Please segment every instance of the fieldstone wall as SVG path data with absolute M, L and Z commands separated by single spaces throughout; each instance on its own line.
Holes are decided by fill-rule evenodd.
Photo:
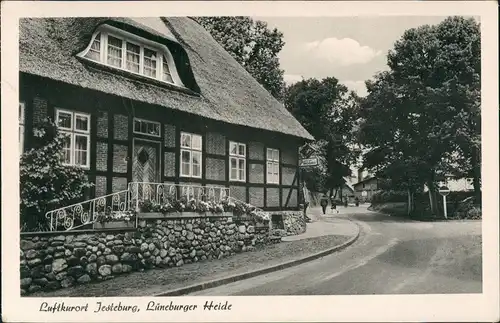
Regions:
M 282 213 L 285 230 L 287 236 L 302 234 L 306 231 L 306 223 L 303 211 L 284 211 Z
M 21 291 L 22 295 L 41 290 L 52 290 L 69 287 L 75 284 L 86 284 L 93 281 L 106 280 L 125 273 L 158 267 L 172 267 L 199 261 L 228 257 L 236 253 L 253 250 L 257 246 L 277 242 L 269 236 L 268 226 L 261 227 L 251 221 L 234 220 L 230 217 L 205 217 L 167 219 L 163 218 L 139 220 L 139 227 L 131 231 L 118 231 L 79 233 L 71 232 L 55 235 L 31 234 L 21 235 L 20 265 Z

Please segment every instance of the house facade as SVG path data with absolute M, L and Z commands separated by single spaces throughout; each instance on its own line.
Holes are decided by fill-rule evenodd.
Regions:
M 52 119 L 67 136 L 64 152 L 64 164 L 81 166 L 94 186 L 89 198 L 102 196 L 126 190 L 129 183 L 169 183 L 224 187 L 229 188 L 232 197 L 267 210 L 294 210 L 299 206 L 298 148 L 313 138 L 294 117 L 255 80 L 195 21 L 189 18 L 85 18 L 21 19 L 20 24 L 20 69 L 19 138 L 20 152 L 32 148 L 34 127 L 48 117 Z
M 353 185 L 354 189 L 354 194 L 360 201 L 364 202 L 371 201 L 372 196 L 376 193 L 377 193 L 379 189 L 378 186 L 378 179 L 375 177 L 368 177 Z

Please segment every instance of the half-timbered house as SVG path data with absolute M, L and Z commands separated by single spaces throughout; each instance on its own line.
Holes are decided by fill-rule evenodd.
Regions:
M 90 181 L 96 183 L 91 194 L 97 197 L 126 189 L 129 182 L 174 183 L 191 183 L 202 186 L 216 185 L 230 188 L 231 196 L 267 210 L 295 210 L 299 205 L 298 148 L 313 138 L 289 112 L 274 98 L 194 20 L 186 17 L 164 18 L 53 18 L 21 19 L 20 24 L 20 125 L 19 150 L 30 149 L 33 138 L 33 127 L 48 116 L 56 121 L 61 131 L 67 134 L 64 163 L 84 167 Z

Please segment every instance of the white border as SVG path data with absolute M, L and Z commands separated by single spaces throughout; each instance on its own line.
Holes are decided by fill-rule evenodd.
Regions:
M 498 48 L 497 3 L 493 1 L 398 2 L 394 1 L 380 2 L 280 2 L 217 2 L 213 1 L 201 2 L 87 2 L 24 2 L 2 1 L 2 52 L 2 162 L 2 259 L 2 320 L 10 322 L 18 321 L 25 322 L 47 321 L 60 322 L 78 321 L 99 322 L 134 322 L 143 320 L 151 322 L 172 321 L 176 322 L 293 321 L 340 321 L 344 322 L 363 321 L 439 321 L 474 322 L 499 320 L 499 273 L 498 160 Z M 91 313 L 44 313 L 38 311 L 42 299 L 32 298 L 19 298 L 19 270 L 17 265 L 19 250 L 11 246 L 19 246 L 19 220 L 17 215 L 19 197 L 16 191 L 19 176 L 17 136 L 11 136 L 17 126 L 18 109 L 12 107 L 16 107 L 19 98 L 18 53 L 18 17 L 111 16 L 124 16 L 139 17 L 159 15 L 184 16 L 207 15 L 292 16 L 358 16 L 379 15 L 392 16 L 407 15 L 416 16 L 471 15 L 480 17 L 482 33 L 482 158 L 483 184 L 483 293 L 474 295 L 327 296 L 293 297 L 191 297 L 174 298 L 178 303 L 203 305 L 206 300 L 221 301 L 229 300 L 232 304 L 233 311 L 217 312 L 196 311 L 192 312 L 172 312 L 106 313 L 98 315 Z M 120 301 L 144 307 L 147 302 L 154 298 L 106 298 L 106 302 Z M 64 302 L 68 305 L 97 300 L 81 298 L 52 299 Z M 167 301 L 173 298 L 163 298 Z

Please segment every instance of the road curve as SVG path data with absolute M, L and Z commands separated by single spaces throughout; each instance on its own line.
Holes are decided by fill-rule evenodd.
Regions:
M 470 293 L 482 293 L 481 221 L 421 222 L 407 220 L 369 211 L 364 208 L 352 208 L 349 213 L 334 216 L 348 217 L 359 224 L 361 228 L 360 238 L 351 246 L 344 250 L 299 266 L 214 288 L 192 293 L 191 296 L 200 295 L 224 296 L 235 295 L 350 295 L 395 294 Z M 330 222 L 331 216 L 321 217 L 319 221 Z

